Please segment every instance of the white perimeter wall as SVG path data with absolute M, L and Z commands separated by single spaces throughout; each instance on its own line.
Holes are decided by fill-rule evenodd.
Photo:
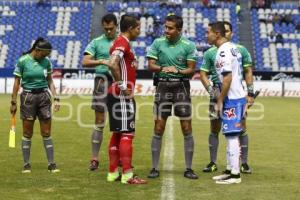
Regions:
M 261 90 L 260 96 L 264 96 L 266 97 L 270 96 L 275 97 L 273 96 L 281 97 L 283 90 L 286 97 L 300 97 L 300 82 L 288 82 L 264 81 L 254 81 L 255 90 Z M 53 79 L 58 92 L 61 87 L 61 94 L 65 95 L 70 94 L 82 94 L 91 95 L 93 90 L 93 79 Z M 152 84 L 152 80 L 137 80 L 136 85 L 135 91 L 135 95 L 154 95 L 155 88 Z M 205 96 L 208 95 L 200 81 L 191 81 L 191 92 L 192 96 Z M 12 91 L 14 78 L 6 78 L 8 79 L 1 78 L 0 81 L 0 94 L 9 93 L 13 92 Z

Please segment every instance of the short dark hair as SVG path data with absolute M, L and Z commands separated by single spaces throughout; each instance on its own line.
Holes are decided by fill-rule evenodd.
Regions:
M 183 21 L 182 17 L 179 16 L 174 14 L 171 14 L 167 16 L 165 20 L 166 21 L 168 21 L 175 22 L 177 30 L 178 29 L 182 29 L 183 25 Z
M 120 22 L 120 31 L 122 32 L 126 32 L 130 27 L 134 28 L 139 25 L 138 24 L 139 19 L 135 16 L 133 15 L 126 14 L 122 15 Z
M 227 21 L 223 21 L 224 25 L 228 25 L 230 29 L 231 33 L 232 31 L 232 24 L 231 23 Z
M 111 13 L 109 13 L 103 16 L 101 21 L 103 25 L 104 22 L 108 23 L 113 22 L 116 26 L 117 24 L 117 19 L 115 15 Z
M 209 25 L 214 32 L 220 32 L 221 36 L 224 37 L 225 37 L 225 33 L 226 31 L 224 25 L 224 24 L 225 23 L 218 21 L 210 24 Z

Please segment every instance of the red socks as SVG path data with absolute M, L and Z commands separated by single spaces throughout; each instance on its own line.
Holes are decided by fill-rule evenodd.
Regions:
M 110 140 L 109 149 L 109 172 L 115 172 L 117 170 L 120 158 L 119 151 L 119 145 L 121 137 L 121 135 L 122 134 L 113 132 Z
M 122 172 L 125 173 L 131 170 L 132 168 L 131 161 L 132 163 L 132 152 L 133 148 L 132 147 L 132 143 L 133 137 L 134 137 L 132 133 L 123 133 L 121 137 L 119 149 L 120 157 L 122 164 Z
M 132 164 L 131 166 L 132 158 L 132 143 L 133 137 L 134 139 L 133 133 L 117 133 L 113 132 L 111 138 L 109 146 L 109 163 L 110 161 L 109 168 L 109 172 L 114 172 L 117 170 L 120 160 L 122 164 L 122 172 L 124 173 L 132 169 Z

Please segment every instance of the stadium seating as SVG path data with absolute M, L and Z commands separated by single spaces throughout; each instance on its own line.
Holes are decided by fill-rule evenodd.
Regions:
M 80 67 L 80 63 L 83 53 L 85 47 L 89 41 L 93 2 L 68 2 L 54 1 L 50 3 L 40 4 L 29 1 L 0 1 L 0 67 L 14 67 L 17 59 L 23 52 L 28 50 L 35 39 L 40 36 L 45 37 L 51 42 L 54 50 L 51 55 L 51 59 L 54 67 L 72 68 L 76 68 Z
M 80 60 L 81 61 L 84 49 L 90 40 L 90 31 L 93 5 L 93 2 L 87 1 L 88 2 L 72 1 L 68 2 L 54 1 L 50 3 L 42 4 L 30 1 L 8 1 L 0 0 L 0 67 L 13 68 L 17 59 L 23 52 L 28 50 L 35 39 L 39 36 L 46 37 L 52 44 L 54 49 L 50 57 L 53 62 L 53 67 L 72 68 L 81 68 Z M 199 54 L 198 67 L 202 61 L 203 51 L 203 46 L 207 45 L 205 36 L 208 23 L 218 20 L 225 20 L 230 21 L 233 25 L 234 36 L 233 41 L 238 43 L 238 30 L 237 19 L 235 11 L 235 4 L 223 4 L 218 8 L 210 8 L 204 7 L 197 3 L 182 4 L 182 6 L 172 6 L 162 5 L 158 2 L 144 2 L 140 3 L 132 1 L 125 5 L 120 2 L 113 2 L 107 1 L 106 6 L 107 12 L 114 12 L 118 18 L 125 13 L 144 14 L 141 19 L 141 34 L 137 41 L 133 42 L 133 46 L 139 59 L 139 69 L 145 69 L 147 60 L 145 57 L 147 50 L 155 38 L 163 35 L 163 26 L 164 18 L 170 13 L 175 13 L 182 16 L 184 21 L 183 34 L 196 43 L 199 50 Z M 148 32 L 150 25 L 152 33 Z
M 140 4 L 136 2 L 129 2 L 127 5 L 119 2 L 109 2 L 105 5 L 108 12 L 112 12 L 119 18 L 123 13 L 141 14 L 141 34 L 137 41 L 132 43 L 139 60 L 139 69 L 144 69 L 146 65 L 145 53 L 155 38 L 163 35 L 163 23 L 166 16 L 170 13 L 174 13 L 182 16 L 184 21 L 183 30 L 183 34 L 199 46 L 205 44 L 206 40 L 205 36 L 206 34 L 206 29 L 209 23 L 218 20 L 222 20 L 230 21 L 233 25 L 234 36 L 233 41 L 238 43 L 238 30 L 237 19 L 235 11 L 235 4 L 223 4 L 218 8 L 210 8 L 204 7 L 199 3 L 182 4 L 182 6 L 170 6 L 164 5 L 158 2 L 143 2 Z M 198 67 L 202 61 L 203 51 L 200 49 L 199 54 Z M 149 34 L 148 27 L 150 26 L 154 27 L 153 33 Z
M 253 40 L 257 70 L 272 71 L 300 71 L 300 32 L 297 32 L 295 26 L 300 23 L 300 18 L 299 11 L 297 5 L 289 4 L 273 4 L 271 8 L 263 9 L 252 9 L 252 30 Z M 282 34 L 284 40 L 283 43 L 276 43 L 271 41 L 268 37 L 271 31 Z M 282 22 L 278 21 L 274 21 L 272 17 L 276 12 L 279 16 L 290 15 L 291 23 Z

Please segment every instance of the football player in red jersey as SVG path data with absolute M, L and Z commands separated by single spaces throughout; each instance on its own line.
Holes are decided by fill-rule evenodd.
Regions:
M 121 17 L 120 26 L 121 33 L 115 40 L 110 50 L 110 56 L 109 66 L 115 81 L 108 89 L 108 107 L 110 127 L 112 134 L 109 146 L 109 172 L 107 178 L 108 183 L 119 179 L 119 175 L 118 166 L 120 160 L 122 164 L 122 173 L 121 182 L 124 184 L 143 184 L 147 182 L 135 176 L 134 177 L 132 163 L 132 142 L 135 132 L 135 110 L 134 89 L 136 78 L 136 58 L 132 49 L 130 42 L 138 37 L 140 33 L 140 22 L 136 17 L 126 14 Z

